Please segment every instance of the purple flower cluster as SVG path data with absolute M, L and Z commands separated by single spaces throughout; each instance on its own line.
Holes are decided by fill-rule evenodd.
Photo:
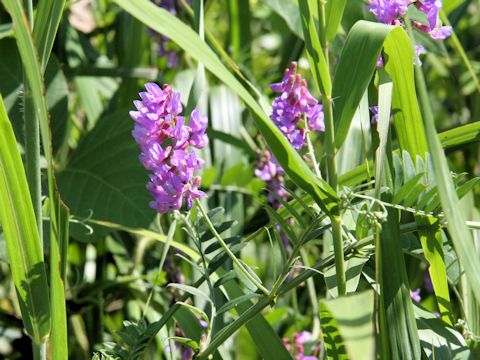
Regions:
M 393 25 L 404 25 L 404 20 L 403 18 L 407 12 L 408 6 L 412 3 L 414 3 L 418 10 L 419 10 L 426 14 L 429 25 L 423 25 L 416 21 L 412 21 L 412 25 L 420 30 L 429 34 L 432 39 L 440 40 L 448 38 L 452 32 L 452 28 L 449 26 L 441 26 L 438 23 L 438 14 L 442 6 L 441 0 L 370 0 L 370 4 L 369 11 L 373 13 L 380 22 Z
M 318 340 L 314 339 L 312 334 L 308 331 L 301 331 L 303 332 L 298 332 L 293 335 L 293 341 L 284 338 L 282 341 L 289 352 L 293 354 L 295 360 L 316 360 L 319 358 L 316 356 L 312 353 L 318 352 L 320 348 L 320 343 L 319 345 Z M 309 355 L 305 354 L 305 352 L 311 353 Z
M 278 199 L 287 199 L 288 194 L 284 187 L 284 170 L 268 150 L 260 157 L 255 170 L 255 176 L 266 182 L 269 191 L 268 196 L 268 201 L 274 209 L 278 209 L 281 205 Z
M 140 161 L 147 169 L 152 171 L 147 188 L 155 199 L 149 205 L 161 213 L 181 209 L 184 199 L 188 209 L 192 206 L 193 200 L 207 195 L 203 192 L 197 189 L 200 184 L 200 177 L 194 175 L 194 171 L 202 168 L 203 160 L 199 159 L 194 150 L 189 151 L 190 146 L 199 149 L 207 145 L 208 139 L 205 133 L 208 121 L 206 116 L 202 116 L 197 109 L 193 110 L 188 127 L 185 123 L 185 118 L 179 115 L 182 110 L 179 93 L 173 91 L 169 85 L 164 85 L 162 90 L 156 83 L 147 83 L 145 87 L 147 91 L 139 94 L 142 100 L 135 100 L 134 104 L 138 111 L 130 111 L 130 115 L 135 124 L 132 134 L 141 149 Z
M 270 117 L 275 124 L 288 139 L 295 149 L 299 150 L 306 145 L 305 138 L 305 128 L 299 128 L 299 123 L 302 118 L 306 116 L 309 130 L 316 131 L 325 131 L 324 120 L 323 107 L 309 92 L 306 82 L 301 75 L 296 73 L 297 64 L 293 61 L 290 66 L 285 72 L 282 81 L 278 83 L 271 84 L 271 89 L 282 94 L 275 98 L 272 105 L 272 113 Z

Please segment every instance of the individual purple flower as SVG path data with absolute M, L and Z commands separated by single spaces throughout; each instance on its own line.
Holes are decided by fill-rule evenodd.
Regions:
M 139 158 L 145 168 L 152 171 L 147 187 L 154 199 L 149 205 L 160 213 L 180 209 L 185 201 L 187 209 L 191 208 L 194 200 L 207 195 L 198 189 L 200 178 L 194 174 L 195 170 L 201 170 L 204 161 L 197 157 L 196 153 L 191 147 L 199 149 L 208 144 L 208 139 L 205 133 L 208 121 L 206 117 L 199 114 L 196 108 L 192 113 L 190 119 L 190 126 L 185 124 L 185 118 L 179 115 L 182 110 L 179 93 L 173 91 L 169 85 L 164 85 L 163 89 L 154 83 L 147 83 L 145 87 L 147 91 L 139 93 L 141 100 L 133 101 L 138 111 L 130 111 L 130 115 L 135 123 L 132 134 L 142 151 Z
M 452 32 L 452 28 L 449 26 L 443 26 L 437 27 L 438 14 L 443 5 L 440 0 L 424 0 L 418 1 L 415 4 L 418 9 L 426 14 L 429 25 L 424 25 L 414 22 L 413 23 L 416 27 L 423 31 L 427 32 L 433 39 L 440 40 L 446 39 L 450 36 Z
M 398 19 L 406 14 L 410 0 L 370 0 L 371 6 L 367 9 L 374 14 L 379 21 L 386 24 L 399 25 Z
M 297 64 L 293 61 L 290 67 L 286 69 L 283 78 L 281 82 L 271 84 L 272 91 L 282 93 L 275 98 L 272 104 L 272 113 L 270 117 L 275 124 L 286 137 L 295 149 L 299 150 L 306 145 L 305 137 L 306 133 L 305 128 L 299 127 L 299 121 L 306 117 L 308 125 L 308 129 L 314 131 L 324 131 L 324 121 L 323 108 L 313 96 L 309 92 L 306 81 L 296 72 L 297 68 Z
M 284 187 L 284 170 L 268 150 L 259 156 L 260 157 L 255 170 L 255 176 L 267 183 L 268 195 L 267 197 L 268 201 L 274 209 L 278 209 L 282 203 L 278 199 L 287 199 L 288 193 Z
M 410 290 L 410 295 L 411 299 L 417 303 L 419 303 L 421 300 L 420 292 L 421 292 L 420 288 L 415 289 L 417 290 Z
M 378 106 L 372 106 L 369 108 L 373 115 L 372 118 L 371 122 L 374 124 L 377 124 L 378 122 Z

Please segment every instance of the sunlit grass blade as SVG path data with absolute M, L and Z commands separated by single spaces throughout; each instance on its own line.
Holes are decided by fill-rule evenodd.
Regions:
M 146 0 L 138 0 L 134 3 L 126 0 L 115 0 L 115 2 L 132 15 L 154 30 L 170 38 L 194 58 L 204 64 L 205 68 L 231 88 L 240 96 L 254 113 L 255 123 L 264 136 L 274 155 L 290 177 L 297 185 L 312 195 L 318 204 L 326 211 L 337 208 L 337 194 L 329 185 L 316 176 L 271 121 L 258 103 L 243 85 L 226 68 L 216 55 L 200 38 L 194 31 L 168 12 L 158 7 Z
M 416 220 L 419 225 L 419 235 L 425 258 L 429 264 L 429 272 L 441 317 L 447 324 L 452 325 L 453 315 L 449 291 L 446 267 L 444 259 L 443 242 L 442 232 L 439 226 L 437 219 L 429 218 L 422 216 L 417 216 Z
M 346 4 L 348 0 L 337 0 L 333 1 L 327 1 L 326 10 L 326 35 L 328 42 L 334 39 L 337 33 L 339 25 L 340 25 Z
M 401 149 L 408 151 L 413 158 L 417 155 L 424 157 L 427 150 L 427 144 L 425 136 L 425 131 L 420 112 L 415 88 L 413 68 L 413 46 L 405 31 L 399 28 L 399 31 L 392 31 L 392 36 L 387 37 L 384 46 L 384 57 L 385 69 L 394 82 L 392 105 L 392 113 L 398 140 Z
M 50 330 L 50 310 L 48 284 L 44 265 L 43 254 L 23 165 L 17 146 L 16 140 L 1 97 L 0 98 L 0 218 L 5 236 L 13 279 L 17 293 L 25 329 L 37 344 L 42 343 L 48 335 Z
M 68 344 L 67 315 L 65 293 L 68 242 L 69 234 L 69 210 L 62 202 L 57 192 L 56 197 L 50 202 L 50 206 L 56 207 L 56 211 L 50 212 L 56 217 L 50 219 L 50 290 L 52 327 L 50 341 L 52 353 L 52 359 L 68 359 Z
M 402 248 L 400 243 L 398 215 L 398 211 L 394 209 L 388 209 L 388 218 L 387 222 L 382 224 L 381 241 L 382 272 L 381 293 L 384 302 L 390 349 L 392 359 L 420 359 L 420 348 L 418 336 L 418 332 L 415 320 L 412 302 L 410 298 L 408 281 Z
M 351 121 L 364 92 L 372 78 L 380 52 L 384 46 L 386 56 L 384 56 L 385 69 L 394 83 L 392 104 L 394 121 L 398 136 L 400 147 L 414 154 L 424 156 L 426 149 L 423 127 L 415 94 L 413 74 L 413 48 L 404 30 L 400 27 L 395 27 L 363 21 L 359 21 L 352 28 L 349 33 L 336 70 L 333 82 L 334 113 L 336 130 L 335 144 L 339 148 L 343 143 L 349 130 Z
M 480 261 L 474 244 L 472 235 L 466 224 L 462 211 L 459 211 L 460 207 L 459 201 L 445 155 L 437 135 L 433 114 L 429 99 L 422 68 L 416 66 L 415 71 L 416 81 L 420 99 L 422 115 L 424 120 L 427 140 L 429 151 L 432 157 L 432 162 L 439 194 L 449 233 L 460 263 L 464 270 L 467 278 L 477 301 L 480 301 Z

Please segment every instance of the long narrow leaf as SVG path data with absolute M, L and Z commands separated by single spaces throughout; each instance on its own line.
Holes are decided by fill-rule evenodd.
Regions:
M 27 333 L 39 344 L 43 342 L 50 332 L 50 317 L 48 284 L 43 259 L 43 255 L 30 196 L 23 165 L 17 146 L 16 140 L 1 97 L 0 97 L 0 218 L 5 236 L 13 279 L 16 289 L 24 323 Z

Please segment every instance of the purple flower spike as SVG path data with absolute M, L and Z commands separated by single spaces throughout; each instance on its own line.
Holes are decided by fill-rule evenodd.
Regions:
M 290 66 L 285 72 L 281 82 L 271 84 L 271 89 L 282 94 L 274 99 L 272 106 L 272 113 L 270 117 L 275 124 L 286 137 L 296 150 L 300 150 L 306 145 L 305 136 L 305 129 L 298 127 L 300 121 L 306 115 L 310 130 L 317 131 L 325 131 L 324 121 L 323 108 L 318 102 L 310 93 L 305 80 L 301 75 L 296 73 L 297 67 L 296 63 L 292 62 Z
M 155 199 L 149 205 L 160 213 L 181 209 L 184 200 L 188 210 L 195 199 L 207 196 L 204 192 L 197 189 L 200 184 L 200 177 L 194 175 L 194 171 L 202 168 L 203 160 L 198 158 L 194 150 L 189 151 L 189 147 L 201 148 L 207 145 L 208 139 L 205 133 L 208 120 L 195 109 L 191 115 L 191 126 L 185 125 L 185 118 L 179 115 L 182 110 L 179 93 L 173 91 L 169 85 L 164 85 L 163 89 L 154 83 L 147 83 L 145 87 L 147 91 L 139 93 L 142 101 L 133 101 L 138 111 L 131 111 L 130 115 L 136 124 L 132 133 L 142 152 L 139 158 L 145 168 L 152 171 L 147 188 Z

